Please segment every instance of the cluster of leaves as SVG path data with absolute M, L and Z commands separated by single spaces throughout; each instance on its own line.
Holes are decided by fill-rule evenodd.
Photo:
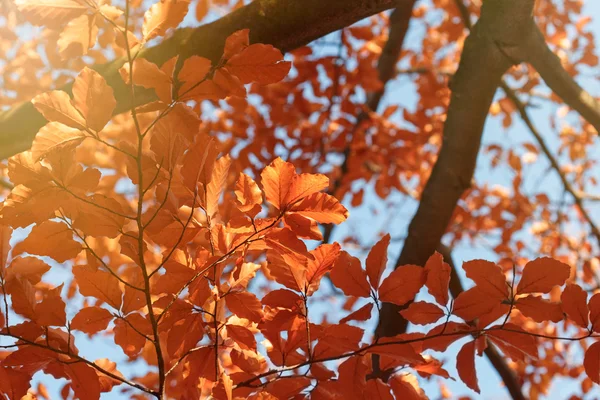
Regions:
M 585 368 L 584 392 L 600 380 L 600 345 L 588 343 L 600 333 L 600 298 L 574 283 L 576 276 L 564 263 L 548 258 L 527 262 L 516 254 L 525 246 L 516 234 L 525 227 L 532 212 L 545 223 L 534 227 L 544 240 L 540 248 L 575 248 L 578 253 L 589 252 L 590 246 L 557 234 L 547 222 L 556 212 L 545 194 L 530 198 L 522 193 L 523 167 L 538 155 L 537 147 L 524 142 L 522 152 L 487 145 L 493 167 L 503 162 L 516 172 L 512 192 L 476 186 L 457 213 L 453 242 L 500 228 L 504 234 L 495 251 L 525 267 L 504 268 L 481 259 L 465 263 L 463 269 L 476 286 L 449 300 L 450 267 L 436 253 L 425 266 L 401 266 L 383 279 L 390 237 L 386 236 L 372 248 L 363 266 L 336 243 L 309 249 L 305 240 L 324 240 L 319 224 L 340 224 L 349 214 L 336 198 L 352 191 L 352 206 L 361 205 L 366 182 L 375 180 L 375 192 L 383 199 L 394 190 L 416 198 L 435 158 L 449 94 L 444 77 L 460 53 L 438 50 L 465 34 L 454 10 L 445 10 L 447 0 L 431 2 L 451 17 L 429 21 L 424 5 L 414 12 L 429 28 L 421 53 L 406 52 L 409 66 L 427 70 L 415 79 L 420 102 L 414 111 L 401 110 L 410 130 L 392 120 L 400 108 L 393 105 L 366 121 L 356 117 L 365 111 L 357 93 L 381 90 L 374 62 L 382 51 L 384 15 L 340 32 L 339 53 L 354 61 L 341 66 L 340 57 L 317 57 L 309 47 L 294 52 L 294 77 L 280 83 L 292 68 L 277 49 L 264 44 L 250 44 L 247 30 L 230 36 L 218 63 L 198 56 L 156 65 L 140 57 L 144 46 L 181 24 L 191 2 L 163 0 L 144 10 L 141 2 L 127 2 L 124 11 L 105 2 L 19 0 L 15 3 L 28 22 L 48 27 L 42 46 L 32 40 L 3 71 L 8 89 L 18 87 L 18 96 L 2 96 L 2 104 L 30 98 L 49 123 L 37 134 L 32 150 L 9 159 L 5 174 L 14 186 L 0 207 L 0 285 L 3 301 L 0 337 L 9 341 L 0 355 L 0 393 L 8 398 L 47 397 L 43 385 L 31 391 L 32 377 L 39 371 L 69 381 L 62 389 L 63 398 L 98 399 L 101 393 L 120 389 L 130 398 L 292 398 L 425 398 L 416 378 L 451 377 L 431 352 L 446 352 L 451 344 L 464 340 L 456 361 L 458 376 L 471 389 L 479 391 L 474 360 L 493 344 L 514 362 L 513 367 L 534 383 L 536 374 L 524 370 L 527 365 L 545 366 L 564 351 L 551 344 L 559 340 L 580 342 L 586 353 L 584 366 L 563 373 L 578 377 Z M 128 59 L 119 71 L 131 94 L 131 109 L 121 115 L 112 89 L 98 73 L 84 65 L 81 55 L 103 63 L 105 55 L 98 47 Z M 390 338 L 373 338 L 366 323 L 375 319 L 383 301 L 405 306 L 401 316 L 424 329 Z M 128 359 L 89 359 L 76 346 L 84 334 L 97 341 L 107 337 Z M 581 13 L 577 2 L 568 2 L 560 14 L 550 2 L 537 2 L 546 32 L 573 25 L 564 15 Z M 586 170 L 584 136 L 566 128 L 560 138 L 578 170 Z M 315 320 L 328 300 L 326 278 L 344 293 L 346 315 Z M 336 176 L 334 185 L 323 174 L 330 151 L 351 156 L 346 176 Z M 62 90 L 38 94 L 40 87 L 60 86 L 66 70 L 79 72 L 70 95 Z M 515 109 L 503 98 L 491 109 L 509 125 Z M 577 41 L 578 62 L 596 65 L 589 43 Z M 155 91 L 158 101 L 138 107 L 135 99 L 140 87 Z M 205 18 L 209 3 L 226 7 L 227 0 L 197 1 L 196 18 Z M 34 50 L 44 46 L 50 67 L 42 76 L 34 67 L 44 63 Z M 72 277 L 56 287 L 51 270 L 69 271 Z M 549 39 L 559 49 L 569 47 L 569 40 L 556 32 Z M 126 371 L 128 362 L 147 365 L 150 372 Z M 530 70 L 514 70 L 515 77 L 539 81 Z M 207 107 L 219 117 L 213 120 L 199 119 Z M 573 31 L 590 40 L 582 31 L 586 21 L 579 21 Z M 287 154 L 292 163 L 276 158 L 277 151 Z M 587 263 L 588 282 L 593 268 Z

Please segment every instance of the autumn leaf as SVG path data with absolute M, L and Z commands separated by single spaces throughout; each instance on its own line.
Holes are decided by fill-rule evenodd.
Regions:
M 367 304 L 343 318 L 341 319 L 339 323 L 342 324 L 346 323 L 350 321 L 365 321 L 371 318 L 373 303 L 367 303 Z
M 514 361 L 525 361 L 527 357 L 534 358 L 538 358 L 538 350 L 535 337 L 529 335 L 520 327 L 511 323 L 505 323 L 502 329 L 496 329 L 500 326 L 494 326 L 490 327 L 487 333 L 490 340 L 495 344 L 508 356 Z
M 40 129 L 33 142 L 31 150 L 33 159 L 38 160 L 44 157 L 50 152 L 67 148 L 75 148 L 87 137 L 81 130 L 64 125 L 58 122 L 50 122 Z
M 592 330 L 595 332 L 600 332 L 600 293 L 595 293 L 590 299 L 588 305 L 590 312 L 589 318 L 592 324 Z
M 437 322 L 441 318 L 445 316 L 445 312 L 440 308 L 436 305 L 431 303 L 425 302 L 415 302 L 410 304 L 408 308 L 399 312 L 405 319 L 414 324 L 423 325 Z
M 534 321 L 539 322 L 547 321 L 558 322 L 564 318 L 563 313 L 561 308 L 561 304 L 552 302 L 539 296 L 526 296 L 517 300 L 515 307 L 525 316 L 533 319 Z
M 205 194 L 206 198 L 206 202 L 205 207 L 207 216 L 213 219 L 218 212 L 218 204 L 228 176 L 229 169 L 231 165 L 231 159 L 227 154 L 226 156 L 219 158 L 215 164 L 213 169 L 210 181 L 206 186 Z
M 183 20 L 188 11 L 190 0 L 160 0 L 160 1 L 151 6 L 149 10 L 144 15 L 144 20 L 142 30 L 145 41 L 148 41 L 158 36 L 163 36 L 168 29 L 177 27 Z
M 29 22 L 36 25 L 44 25 L 50 27 L 58 27 L 68 21 L 86 12 L 88 8 L 86 5 L 75 0 L 17 0 L 15 3 L 20 12 L 24 14 Z
M 112 314 L 107 309 L 95 306 L 91 307 L 87 307 L 80 310 L 71 321 L 71 328 L 74 329 L 79 330 L 89 335 L 92 335 L 106 329 L 113 318 Z
M 313 219 L 317 222 L 326 224 L 328 223 L 339 224 L 343 222 L 347 219 L 349 214 L 347 209 L 334 197 L 325 193 L 313 193 L 313 194 L 305 198 L 291 207 L 290 211 L 302 216 Z
M 504 299 L 508 298 L 509 294 L 509 290 L 507 285 L 505 276 L 500 267 L 493 263 L 483 260 L 474 260 L 463 263 L 463 269 L 468 277 L 474 281 L 478 288 L 488 296 Z
M 561 296 L 562 308 L 566 315 L 570 319 L 582 328 L 587 329 L 589 324 L 589 320 L 588 316 L 589 312 L 587 302 L 587 294 L 579 285 L 573 284 L 567 284 Z
M 462 347 L 457 356 L 457 363 L 456 367 L 460 378 L 467 386 L 479 394 L 480 392 L 475 366 L 475 341 L 471 341 Z
M 237 180 L 235 193 L 238 204 L 238 209 L 243 212 L 249 213 L 253 216 L 257 214 L 260 211 L 262 202 L 262 192 L 254 180 L 246 174 L 242 173 Z
M 173 81 L 172 77 L 165 72 L 162 68 L 144 58 L 136 58 L 132 63 L 133 74 L 131 74 L 129 63 L 125 63 L 118 71 L 126 84 L 130 84 L 130 79 L 133 79 L 134 84 L 150 89 L 154 89 L 157 96 L 162 102 L 167 104 L 172 101 L 172 91 Z M 167 66 L 171 60 L 165 63 Z
M 61 263 L 73 258 L 82 251 L 82 244 L 73 240 L 73 233 L 66 224 L 52 221 L 46 221 L 38 225 L 35 225 L 28 236 L 21 242 L 16 245 L 13 252 L 16 255 L 26 253 L 44 256 L 48 256 Z
M 498 305 L 502 304 L 502 300 L 492 296 L 488 296 L 487 293 L 476 286 L 459 294 L 454 302 L 452 313 L 462 318 L 466 321 L 471 321 L 486 314 L 494 309 Z
M 388 258 L 387 256 L 387 252 L 391 237 L 389 234 L 383 237 L 378 243 L 373 246 L 366 259 L 366 271 L 371 285 L 374 289 L 378 289 L 381 277 L 386 267 Z
M 539 258 L 527 263 L 524 268 L 521 278 L 516 290 L 516 294 L 535 293 L 548 293 L 555 286 L 563 285 L 570 273 L 570 267 L 562 262 L 549 258 Z
M 229 293 L 225 299 L 227 306 L 231 312 L 239 317 L 247 319 L 254 322 L 259 322 L 263 316 L 262 304 L 254 294 L 247 292 Z
M 48 121 L 60 123 L 72 128 L 83 130 L 86 128 L 86 123 L 84 118 L 73 105 L 69 96 L 65 91 L 51 91 L 49 92 L 40 94 L 32 99 L 32 103 L 36 108 Z
M 394 398 L 391 393 L 391 388 L 389 386 L 379 379 L 371 379 L 367 381 L 365 395 L 366 393 L 366 399 L 373 400 L 393 400 Z
M 389 302 L 398 305 L 403 305 L 412 300 L 424 285 L 426 280 L 426 273 L 424 269 L 415 265 L 407 265 L 399 267 L 391 273 L 388 277 L 383 280 L 379 289 L 379 297 L 381 301 Z
M 86 55 L 92 47 L 96 44 L 98 32 L 99 31 L 97 21 L 98 15 L 94 13 L 90 15 L 86 14 L 82 15 L 70 20 L 60 34 L 57 42 L 59 54 L 63 60 L 65 60 Z
M 315 258 L 307 260 L 306 281 L 304 289 L 306 295 L 309 296 L 318 290 L 322 277 L 332 269 L 340 253 L 340 248 L 339 244 L 336 243 L 332 244 L 324 244 L 318 247 L 309 253 Z
M 284 79 L 291 67 L 291 63 L 287 61 L 283 61 L 283 55 L 279 50 L 270 45 L 260 44 L 252 44 L 233 56 L 227 60 L 226 66 L 227 70 L 239 78 L 244 84 L 254 82 L 264 84 L 276 83 Z
M 427 261 L 424 268 L 427 274 L 426 285 L 430 294 L 434 297 L 439 304 L 444 306 L 448 303 L 449 297 L 448 292 L 451 272 L 451 268 L 447 263 L 443 262 L 443 258 L 441 254 L 436 252 Z
M 594 383 L 600 384 L 600 342 L 596 341 L 586 350 L 583 364 L 587 375 Z
M 122 292 L 120 288 L 118 279 L 111 274 L 88 266 L 74 266 L 73 271 L 81 295 L 93 297 L 108 304 L 117 310 L 120 309 L 122 302 Z
M 116 101 L 113 95 L 113 89 L 109 86 L 101 75 L 92 69 L 85 67 L 76 78 L 73 87 L 73 104 L 79 111 L 84 118 L 88 127 L 97 132 L 101 131 L 111 118 L 116 105 Z
M 371 293 L 371 289 L 367 279 L 367 275 L 366 271 L 362 269 L 360 262 L 357 258 L 351 256 L 346 252 L 342 251 L 331 272 L 330 277 L 333 284 L 344 292 L 348 296 L 369 297 Z

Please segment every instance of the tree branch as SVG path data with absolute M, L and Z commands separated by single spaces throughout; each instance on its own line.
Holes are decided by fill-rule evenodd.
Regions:
M 443 133 L 443 142 L 438 158 L 431 175 L 424 189 L 418 209 L 409 226 L 407 239 L 395 266 L 408 264 L 423 265 L 438 246 L 451 218 L 459 199 L 470 186 L 476 163 L 484 124 L 495 93 L 503 75 L 513 63 L 497 43 L 500 36 L 505 45 L 517 43 L 522 35 L 520 27 L 532 22 L 533 0 L 487 0 L 482 7 L 481 17 L 466 40 L 458 69 L 450 84 L 452 91 L 451 99 Z M 408 322 L 399 316 L 399 307 L 389 303 L 384 303 L 379 324 L 376 331 L 377 336 L 394 336 L 405 331 Z
M 184 28 L 176 30 L 172 37 L 151 48 L 145 50 L 139 55 L 159 65 L 174 57 L 187 58 L 193 55 L 198 55 L 217 61 L 221 56 L 226 38 L 237 30 L 249 28 L 251 42 L 271 44 L 283 51 L 287 52 L 305 45 L 318 38 L 352 24 L 362 19 L 394 7 L 408 0 L 255 0 L 250 4 L 235 11 L 214 22 L 195 28 Z M 26 102 L 0 114 L 0 160 L 28 149 L 37 132 L 47 122 L 33 106 L 31 102 Z M 115 113 L 126 112 L 130 107 L 130 94 L 118 71 L 125 61 L 124 58 L 94 67 L 107 81 L 114 91 L 117 102 Z M 156 99 L 154 91 L 136 87 L 136 105 L 145 104 Z M 71 92 L 71 84 L 61 89 Z
M 600 103 L 594 99 L 591 95 L 578 85 L 575 81 L 563 67 L 560 60 L 551 50 L 546 43 L 542 32 L 536 26 L 534 30 L 528 37 L 523 46 L 523 54 L 525 61 L 529 62 L 537 71 L 548 86 L 556 94 L 568 105 L 575 110 L 600 133 Z

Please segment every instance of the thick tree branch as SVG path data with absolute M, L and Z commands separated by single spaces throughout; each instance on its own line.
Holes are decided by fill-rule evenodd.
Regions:
M 250 29 L 250 42 L 271 44 L 285 52 L 301 47 L 320 37 L 354 23 L 362 19 L 393 7 L 407 0 L 256 0 L 248 5 L 237 10 L 214 22 L 195 28 L 185 28 L 177 30 L 173 36 L 154 47 L 146 49 L 141 56 L 159 65 L 176 55 L 185 58 L 195 54 L 216 61 L 220 58 L 226 38 L 235 31 L 246 28 Z M 28 149 L 36 133 L 46 122 L 29 101 L 0 114 L 0 160 Z M 116 113 L 125 112 L 130 106 L 130 95 L 117 70 L 124 64 L 125 59 L 119 59 L 112 62 L 95 67 L 113 88 L 118 102 Z M 137 105 L 148 103 L 156 98 L 153 91 L 141 89 L 135 95 Z M 70 85 L 62 89 L 70 92 Z
M 521 26 L 527 26 L 532 20 L 533 0 L 487 0 L 482 7 L 481 17 L 466 40 L 458 69 L 451 82 L 452 93 L 443 135 L 443 142 L 438 159 L 423 192 L 419 207 L 408 228 L 408 236 L 395 266 L 408 264 L 423 265 L 437 247 L 450 221 L 459 199 L 470 186 L 480 145 L 482 131 L 491 104 L 502 77 L 512 63 L 498 43 L 500 36 L 504 47 L 518 43 L 521 37 Z M 399 316 L 400 307 L 385 302 L 376 332 L 378 336 L 394 336 L 405 331 L 408 322 Z
M 562 66 L 560 59 L 552 52 L 546 43 L 543 35 L 537 26 L 525 42 L 522 50 L 525 61 L 529 62 L 534 67 L 551 90 L 556 94 L 568 105 L 575 110 L 600 133 L 600 103 L 594 99 L 591 95 L 581 88 Z

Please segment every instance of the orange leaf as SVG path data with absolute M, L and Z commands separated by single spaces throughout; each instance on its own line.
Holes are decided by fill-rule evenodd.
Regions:
M 24 278 L 34 285 L 40 282 L 42 276 L 52 268 L 48 264 L 37 258 L 31 257 L 16 257 L 11 261 L 10 266 L 6 271 L 5 280 L 9 281 L 15 277 Z
M 480 393 L 475 367 L 475 341 L 471 341 L 462 347 L 457 356 L 457 370 L 460 378 L 467 386 L 476 392 Z
M 372 400 L 393 400 L 394 398 L 391 393 L 391 388 L 386 384 L 377 378 L 378 379 L 373 379 L 367 380 L 365 391 L 365 399 Z
M 292 185 L 293 180 L 296 174 L 293 164 L 284 161 L 278 157 L 273 162 L 263 169 L 261 176 L 261 183 L 265 192 L 266 200 L 279 210 L 281 210 L 287 205 L 285 201 L 288 197 L 288 193 Z
M 352 313 L 341 319 L 339 323 L 343 324 L 350 321 L 365 321 L 371 318 L 372 313 L 373 303 L 368 303 Z
M 554 286 L 563 285 L 570 273 L 570 267 L 563 263 L 553 259 L 545 257 L 536 259 L 527 263 L 524 268 L 521 279 L 516 290 L 516 294 L 533 293 L 539 292 L 544 293 L 550 292 Z
M 16 278 L 11 280 L 4 285 L 4 290 L 11 295 L 12 307 L 13 311 L 20 315 L 35 321 L 36 316 L 35 309 L 36 303 L 35 294 L 35 290 L 31 283 L 28 280 L 20 278 Z
M 85 120 L 73 105 L 69 96 L 65 91 L 51 91 L 39 95 L 32 99 L 32 103 L 41 114 L 50 122 L 56 122 L 78 129 L 85 129 L 86 125 Z
M 487 335 L 491 341 L 495 344 L 507 355 L 514 361 L 525 361 L 526 357 L 537 358 L 538 356 L 538 349 L 535 337 L 530 335 L 520 327 L 511 323 L 505 324 L 503 329 L 495 329 L 501 326 L 494 326 L 489 328 Z
M 88 400 L 100 400 L 100 386 L 98 374 L 96 373 L 95 369 L 83 362 L 74 362 L 61 364 L 66 374 L 70 379 L 71 383 L 70 384 L 76 398 Z
M 463 269 L 468 277 L 474 281 L 479 288 L 489 296 L 501 299 L 505 299 L 508 297 L 509 293 L 508 287 L 506 283 L 506 279 L 504 274 L 499 266 L 491 262 L 483 260 L 474 260 L 463 263 Z
M 417 378 L 413 375 L 404 374 L 406 375 L 395 374 L 390 380 L 390 385 L 394 394 L 396 397 L 396 399 L 409 400 L 424 400 L 428 399 L 421 388 L 419 386 Z
M 227 331 L 227 335 L 232 339 L 243 349 L 256 351 L 257 344 L 253 333 L 248 329 L 242 326 L 230 324 L 226 325 Z
M 348 210 L 340 203 L 338 199 L 326 193 L 322 193 L 314 193 L 305 198 L 291 207 L 290 211 L 291 211 L 305 217 L 310 218 L 320 223 L 328 223 L 339 224 L 345 221 L 348 217 Z
M 158 98 L 163 102 L 169 104 L 172 99 L 172 87 L 173 83 L 172 78 L 168 75 L 155 64 L 143 58 L 136 58 L 133 63 L 133 80 L 134 84 L 145 88 L 154 89 Z M 129 70 L 129 63 L 125 63 L 119 71 L 125 83 L 128 84 L 131 78 L 131 74 Z
M 586 350 L 583 364 L 587 375 L 594 383 L 600 384 L 600 342 L 596 341 Z
M 184 99 L 189 97 L 190 93 L 187 93 L 195 86 L 205 79 L 208 73 L 210 72 L 212 64 L 210 60 L 206 58 L 198 56 L 192 56 L 184 61 L 182 67 L 177 76 L 178 80 L 183 83 L 179 89 L 179 95 L 184 97 Z
M 390 242 L 391 237 L 387 233 L 379 242 L 373 246 L 368 255 L 366 261 L 366 271 L 371 285 L 374 289 L 378 289 L 381 277 L 386 267 L 388 259 L 387 252 Z
M 262 192 L 254 180 L 246 174 L 241 173 L 236 183 L 236 188 L 235 193 L 238 203 L 238 209 L 245 213 L 251 213 L 253 216 L 260 211 L 260 206 L 262 203 Z
M 306 278 L 305 293 L 309 296 L 318 290 L 321 279 L 325 274 L 331 270 L 340 253 L 340 247 L 338 243 L 326 244 L 321 245 L 309 253 L 314 256 L 314 260 L 308 260 L 306 274 Z
M 436 305 L 431 303 L 420 301 L 422 302 L 415 302 L 411 303 L 407 309 L 399 311 L 400 313 L 405 319 L 414 324 L 424 325 L 437 322 L 441 318 L 445 315 L 444 311 Z
M 89 296 L 94 297 L 108 304 L 117 310 L 120 309 L 122 302 L 122 293 L 120 288 L 118 279 L 108 272 L 101 271 L 89 266 L 78 265 L 73 267 L 73 273 L 81 294 L 85 296 Z
M 249 46 L 249 29 L 243 29 L 235 32 L 230 35 L 226 40 L 223 54 L 222 58 L 227 60 L 236 54 L 240 53 L 243 49 Z
M 451 269 L 447 263 L 443 262 L 443 258 L 441 254 L 436 251 L 428 260 L 424 268 L 427 274 L 426 285 L 430 294 L 434 297 L 439 304 L 444 306 L 448 303 L 449 297 L 448 292 L 450 279 Z
M 206 202 L 205 207 L 206 213 L 209 218 L 214 218 L 218 211 L 218 204 L 223 190 L 225 186 L 231 164 L 231 159 L 228 154 L 226 156 L 219 158 L 214 165 L 210 181 L 206 186 L 205 193 Z
M 453 310 L 453 314 L 454 314 L 462 318 L 466 321 L 471 321 L 493 310 L 496 306 L 501 304 L 503 301 L 496 297 L 490 296 L 485 292 L 476 286 L 464 292 L 460 293 L 458 297 L 455 300 Z
M 261 303 L 255 295 L 249 292 L 239 292 L 235 293 L 230 293 L 225 297 L 227 306 L 231 312 L 239 317 L 247 319 L 253 322 L 260 322 L 263 316 L 263 312 Z
M 91 307 L 87 307 L 80 310 L 71 321 L 71 328 L 74 329 L 79 330 L 90 335 L 106 329 L 113 318 L 112 314 L 107 309 L 95 306 Z
M 589 318 L 592 324 L 592 330 L 595 332 L 600 332 L 600 293 L 595 293 L 590 299 L 588 305 L 590 312 Z
M 63 24 L 87 11 L 88 8 L 85 4 L 75 0 L 17 0 L 15 3 L 20 12 L 26 16 L 28 22 L 37 25 L 44 25 L 50 27 L 59 27 Z
M 579 285 L 573 284 L 568 284 L 565 288 L 561 296 L 562 305 L 562 309 L 569 318 L 578 325 L 586 329 L 588 328 L 589 322 L 588 316 L 589 312 L 587 304 L 587 294 Z
M 144 15 L 144 21 L 142 30 L 145 41 L 148 41 L 158 36 L 163 36 L 168 29 L 177 27 L 183 20 L 188 11 L 190 0 L 161 0 L 153 5 Z
M 560 303 L 551 302 L 539 296 L 530 295 L 523 298 L 518 299 L 516 303 L 516 308 L 525 316 L 533 319 L 534 321 L 539 322 L 547 321 L 558 322 L 564 318 Z
M 140 353 L 146 342 L 146 338 L 139 333 L 134 327 L 138 328 L 128 320 L 134 315 L 141 316 L 138 314 L 133 314 L 127 317 L 128 322 L 121 318 L 115 319 L 114 336 L 114 342 L 121 347 L 124 353 L 130 357 L 135 356 Z
M 95 14 L 90 15 L 84 14 L 70 20 L 61 32 L 57 41 L 59 55 L 63 60 L 67 60 L 71 58 L 79 57 L 88 54 L 89 49 L 93 47 L 96 43 L 98 32 L 98 26 L 96 21 L 97 15 Z
M 254 82 L 265 84 L 275 83 L 284 79 L 287 75 L 291 67 L 291 63 L 283 60 L 283 55 L 279 50 L 270 45 L 260 44 L 253 44 L 243 49 L 240 53 L 231 57 L 227 62 L 226 67 L 228 71 L 237 76 L 243 84 Z
M 424 269 L 415 265 L 406 265 L 399 267 L 390 274 L 382 283 L 379 289 L 379 297 L 381 301 L 393 303 L 397 305 L 403 305 L 413 299 L 423 286 L 426 280 L 426 273 Z
M 367 274 L 362 268 L 360 262 L 357 258 L 351 256 L 346 252 L 342 251 L 330 274 L 331 279 L 333 284 L 344 292 L 348 296 L 369 297 L 371 292 L 370 286 L 367 280 Z
M 101 131 L 111 118 L 116 105 L 116 101 L 113 94 L 113 89 L 109 86 L 101 75 L 87 67 L 84 67 L 75 80 L 73 87 L 73 103 L 79 111 L 86 121 L 88 127 L 97 132 Z
M 60 295 L 63 285 L 60 286 L 48 291 L 41 302 L 36 305 L 35 310 L 36 317 L 35 321 L 42 326 L 64 326 L 66 323 L 65 303 Z
M 36 161 L 44 157 L 49 153 L 56 150 L 60 150 L 68 148 L 75 148 L 86 139 L 86 135 L 81 131 L 58 122 L 50 122 L 41 128 L 35 137 L 31 147 L 32 157 Z
M 28 236 L 21 242 L 16 245 L 12 254 L 17 255 L 25 252 L 31 254 L 50 257 L 60 263 L 76 257 L 82 251 L 82 245 L 73 239 L 73 233 L 66 224 L 52 221 L 46 221 L 41 224 L 35 225 Z

